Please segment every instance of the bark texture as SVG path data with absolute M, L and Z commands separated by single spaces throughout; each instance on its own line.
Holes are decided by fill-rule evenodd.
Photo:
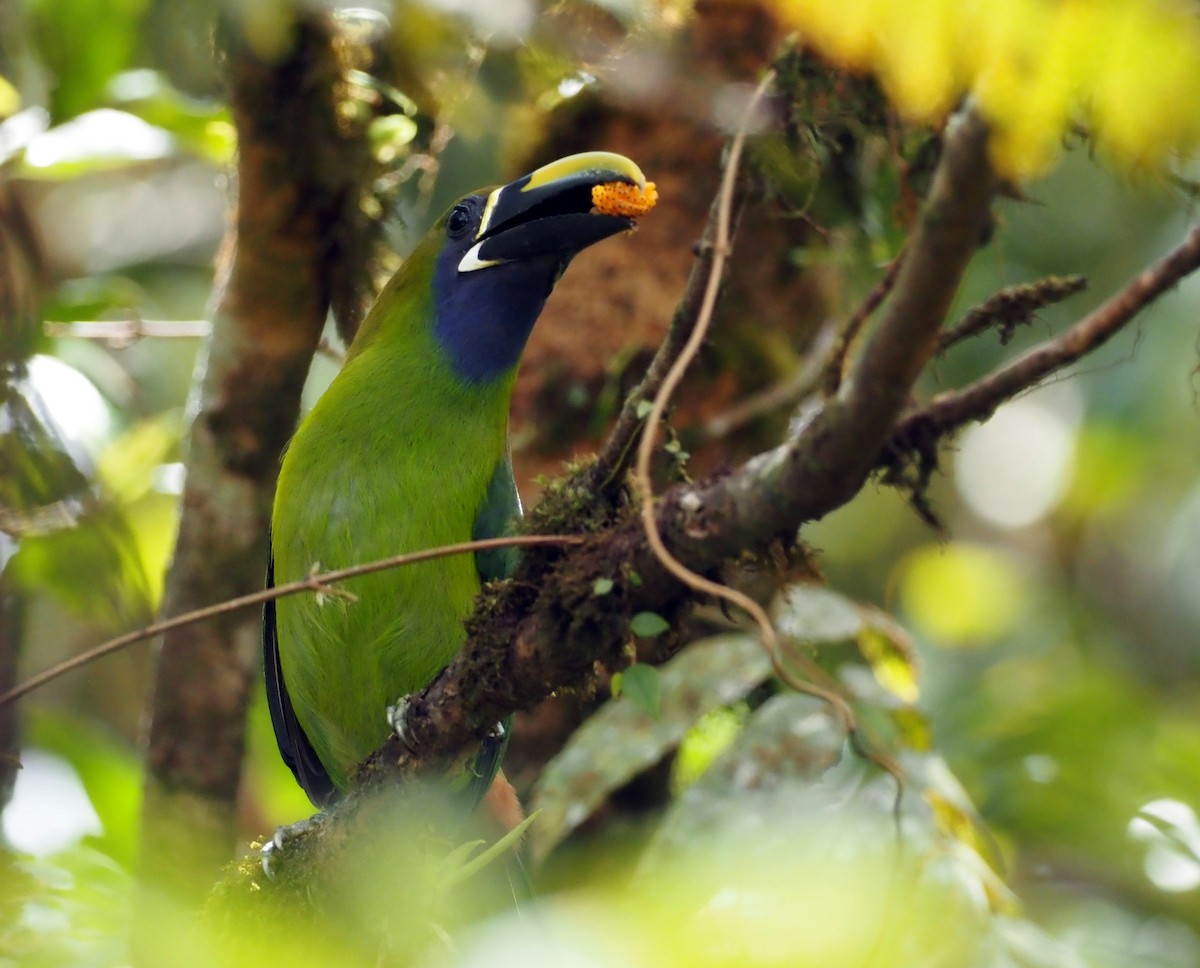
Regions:
M 218 275 L 212 334 L 199 363 L 179 537 L 162 610 L 173 615 L 261 588 L 265 571 L 267 531 L 279 455 L 295 424 L 303 384 L 333 297 L 339 292 L 338 266 L 357 224 L 352 220 L 367 159 L 360 131 L 347 124 L 337 105 L 342 74 L 332 25 L 314 13 L 294 23 L 288 48 L 273 60 L 258 56 L 231 27 L 223 32 L 224 68 L 239 139 L 236 206 Z M 261 662 L 257 614 L 242 613 L 172 631 L 163 638 L 159 652 L 147 746 L 148 777 L 144 815 L 144 864 L 149 883 L 191 901 L 208 889 L 214 873 L 231 855 L 235 840 L 234 815 L 242 761 L 246 712 Z

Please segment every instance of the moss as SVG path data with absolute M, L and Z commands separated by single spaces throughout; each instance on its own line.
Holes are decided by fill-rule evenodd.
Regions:
M 614 509 L 605 502 L 599 499 L 589 485 L 590 472 L 598 459 L 593 455 L 566 463 L 563 476 L 551 479 L 538 479 L 542 489 L 542 497 L 526 518 L 523 530 L 532 534 L 571 533 L 597 533 L 614 522 Z

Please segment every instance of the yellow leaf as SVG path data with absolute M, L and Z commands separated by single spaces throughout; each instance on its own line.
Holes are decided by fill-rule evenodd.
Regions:
M 992 159 L 1000 172 L 1022 179 L 1042 172 L 1053 163 L 1064 134 L 1080 123 L 1088 128 L 1102 149 L 1126 165 L 1147 165 L 1200 145 L 1200 24 L 1191 5 L 1177 0 L 824 0 L 777 0 L 781 15 L 799 30 L 802 41 L 844 68 L 873 71 L 902 115 L 935 123 L 966 94 L 971 94 L 993 126 Z
M 890 42 L 879 47 L 879 71 L 885 88 L 904 113 L 913 118 L 926 121 L 938 121 L 952 108 L 967 80 L 956 57 L 958 42 L 958 0 L 928 0 L 921 18 L 913 18 L 906 7 L 889 4 L 886 34 Z
M 878 627 L 864 626 L 859 635 L 858 643 L 861 652 L 870 665 L 874 676 L 880 685 L 906 703 L 915 703 L 919 697 L 918 672 L 914 656 L 908 644 L 886 633 Z
M 19 91 L 4 77 L 0 75 L 0 119 L 6 118 L 14 114 L 19 110 L 21 101 Z

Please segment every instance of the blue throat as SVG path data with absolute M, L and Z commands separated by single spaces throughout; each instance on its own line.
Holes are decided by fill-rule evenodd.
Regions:
M 490 382 L 510 372 L 517 364 L 533 327 L 552 288 L 559 271 L 559 259 L 546 257 L 512 262 L 464 273 L 456 269 L 462 254 L 458 246 L 447 246 L 437 257 L 433 282 L 436 338 L 445 351 L 456 375 L 473 384 Z

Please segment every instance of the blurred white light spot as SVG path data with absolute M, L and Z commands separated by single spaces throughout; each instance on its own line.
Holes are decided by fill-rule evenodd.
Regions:
M 1161 891 L 1184 892 L 1200 887 L 1200 822 L 1195 811 L 1185 803 L 1171 799 L 1159 799 L 1145 804 L 1128 824 L 1127 831 L 1130 837 L 1148 844 L 1144 867 L 1147 876 Z
M 533 24 L 535 13 L 533 4 L 527 0 L 491 0 L 487 3 L 480 3 L 476 0 L 431 0 L 430 5 L 450 14 L 460 15 L 468 19 L 478 34 L 488 37 L 490 41 L 518 40 L 528 33 Z
M 6 161 L 17 152 L 26 147 L 43 134 L 49 126 L 49 113 L 40 107 L 29 107 L 13 115 L 0 123 L 0 163 Z
M 223 229 L 222 198 L 214 172 L 207 166 L 192 162 L 171 162 L 149 172 L 106 172 L 103 177 L 63 180 L 47 192 L 37 216 L 38 228 L 63 272 L 83 275 L 108 271 L 127 264 L 160 259 L 179 252 L 194 251 L 208 255 Z
M 106 160 L 119 161 L 150 160 L 168 157 L 174 152 L 174 141 L 168 133 L 129 113 L 105 108 L 87 112 L 46 132 L 31 143 L 25 153 L 25 163 L 34 168 L 47 168 L 58 165 Z
M 1177 893 L 1191 891 L 1200 886 L 1200 863 L 1193 859 L 1179 854 L 1161 845 L 1156 844 L 1151 846 L 1145 859 L 1145 870 L 1148 878 L 1161 890 Z
M 632 968 L 643 963 L 623 934 L 581 905 L 568 905 L 545 898 L 538 911 L 505 914 L 484 922 L 463 938 L 452 961 L 459 968 L 618 968 Z M 444 954 L 420 961 L 421 968 L 445 963 Z
M 713 119 L 717 127 L 728 134 L 732 134 L 744 127 L 747 133 L 752 135 L 761 131 L 770 120 L 770 112 L 760 105 L 753 117 L 747 117 L 747 111 L 754 96 L 755 86 L 744 83 L 731 83 L 722 86 L 716 93 L 713 99 L 712 110 Z
M 185 465 L 181 462 L 161 464 L 154 469 L 153 478 L 153 489 L 158 493 L 177 496 L 182 494 L 186 473 Z
M 81 443 L 93 453 L 107 437 L 111 422 L 111 417 L 107 403 L 91 381 L 77 370 L 53 357 L 38 354 L 28 362 L 30 380 L 42 398 L 52 418 L 68 440 Z
M 334 11 L 334 15 L 340 26 L 354 32 L 356 40 L 361 41 L 384 36 L 391 29 L 391 22 L 387 13 L 383 10 L 361 5 L 342 8 Z
M 153 70 L 144 68 L 124 71 L 111 78 L 108 87 L 108 92 L 112 98 L 118 101 L 130 101 L 150 98 L 163 93 L 165 85 L 160 74 Z
M 65 760 L 47 753 L 27 750 L 22 753 L 22 769 L 18 771 L 13 797 L 3 814 L 3 831 L 5 837 L 15 850 L 37 856 L 44 856 L 67 848 L 85 836 L 103 832 L 100 821 L 77 774 Z
M 1059 774 L 1059 765 L 1053 757 L 1043 754 L 1032 754 L 1023 758 L 1022 765 L 1026 773 L 1033 782 L 1044 784 L 1053 782 Z
M 587 72 L 581 72 L 560 81 L 557 89 L 560 96 L 564 99 L 569 99 L 577 95 L 596 81 L 595 77 Z
M 1026 397 L 1004 405 L 987 423 L 970 428 L 963 436 L 956 462 L 956 482 L 963 499 L 976 515 L 995 526 L 1006 528 L 1020 528 L 1036 522 L 1052 510 L 1061 498 L 1069 481 L 1073 465 L 1075 421 L 1036 397 Z

